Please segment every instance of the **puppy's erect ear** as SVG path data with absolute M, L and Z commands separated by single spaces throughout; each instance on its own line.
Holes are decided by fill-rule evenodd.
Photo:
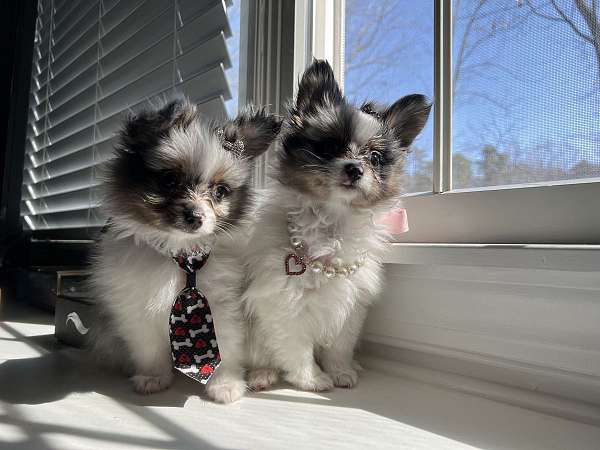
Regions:
M 411 145 L 413 141 L 426 124 L 432 105 L 424 95 L 414 94 L 401 98 L 381 113 L 381 120 L 391 129 L 398 140 L 399 140 L 402 147 L 407 147 Z
M 246 106 L 238 115 L 234 120 L 227 123 L 223 128 L 224 139 L 233 144 L 238 140 L 241 140 L 243 144 L 243 151 L 239 156 L 246 158 L 253 159 L 266 151 L 271 143 L 277 136 L 281 127 L 281 120 L 274 115 L 267 113 L 264 108 L 258 108 L 251 106 Z
M 161 139 L 166 136 L 171 128 L 176 127 L 186 127 L 193 121 L 196 116 L 196 106 L 183 97 L 172 101 L 160 108 L 148 109 L 131 116 L 127 119 L 120 134 L 122 148 L 127 151 L 140 152 L 157 146 Z
M 344 102 L 343 95 L 335 78 L 333 70 L 327 61 L 323 60 L 315 60 L 305 71 L 299 84 L 295 105 L 291 114 L 298 115 L 314 112 L 321 106 L 334 106 Z

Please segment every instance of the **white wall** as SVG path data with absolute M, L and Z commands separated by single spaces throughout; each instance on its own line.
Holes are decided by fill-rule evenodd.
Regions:
M 600 403 L 600 266 L 593 267 L 576 264 L 578 271 L 570 271 L 567 264 L 559 270 L 431 264 L 428 257 L 427 264 L 388 264 L 386 290 L 369 316 L 365 329 L 365 351 L 417 364 L 590 402 Z M 494 251 L 488 251 L 491 266 L 494 262 Z

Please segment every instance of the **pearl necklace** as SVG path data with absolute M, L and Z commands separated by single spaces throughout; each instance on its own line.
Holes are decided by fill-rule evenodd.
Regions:
M 290 243 L 294 251 L 288 254 L 285 259 L 285 271 L 288 276 L 298 276 L 304 274 L 309 267 L 314 274 L 323 274 L 327 279 L 331 279 L 335 277 L 345 278 L 352 275 L 366 262 L 367 252 L 365 251 L 360 252 L 360 257 L 352 263 L 346 264 L 341 258 L 317 257 L 310 257 L 307 244 L 296 234 L 301 230 L 294 222 L 294 214 L 289 212 L 287 217 L 288 225 L 288 233 L 290 237 Z

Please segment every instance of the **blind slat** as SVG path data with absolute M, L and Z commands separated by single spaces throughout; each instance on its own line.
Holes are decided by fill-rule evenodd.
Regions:
M 161 0 L 148 0 L 144 3 L 124 2 L 130 7 L 124 12 L 130 15 L 121 19 L 116 17 L 109 24 L 105 21 L 111 13 L 123 12 L 120 8 L 115 7 L 109 13 L 102 17 L 102 25 L 99 31 L 100 35 L 100 57 L 104 59 L 116 46 L 122 46 L 130 50 L 130 54 L 134 55 L 136 51 L 136 43 L 143 45 L 157 41 L 173 30 L 173 9 Z M 178 14 L 177 29 L 188 27 L 198 40 L 215 34 L 221 29 L 228 38 L 230 32 L 223 3 L 219 2 L 211 6 L 212 2 L 196 2 L 204 7 L 199 13 L 197 9 L 190 9 L 187 15 Z M 88 68 L 91 63 L 89 59 L 90 48 L 86 52 L 82 52 L 77 60 L 72 60 L 67 64 L 53 64 L 52 82 L 60 75 L 69 80 L 68 75 L 74 73 L 79 73 Z M 46 76 L 45 60 L 48 46 L 41 48 L 40 64 L 41 72 L 38 77 L 40 86 L 36 89 L 44 91 Z M 50 89 L 52 93 L 60 87 L 53 84 Z M 61 56 L 53 54 L 55 61 L 60 60 Z M 98 57 L 94 47 L 94 58 Z M 137 48 L 137 52 L 141 51 L 143 48 Z M 142 31 L 146 35 L 139 35 Z M 137 8 L 132 7 L 137 4 Z M 208 9 L 205 3 L 209 5 Z
M 64 194 L 60 194 L 35 200 L 23 200 L 21 208 L 27 215 L 32 216 L 75 210 L 85 210 L 91 206 L 95 207 L 99 206 L 98 194 L 93 190 L 87 188 L 71 192 Z
M 54 72 L 59 72 L 81 53 L 81 49 L 86 49 L 97 40 L 98 32 L 98 21 L 99 7 L 97 1 L 89 4 L 85 3 L 81 9 L 74 12 L 78 14 L 85 13 L 82 18 L 80 16 L 76 22 L 67 22 L 66 26 L 68 30 L 72 30 L 74 34 L 66 34 L 65 27 L 60 27 L 54 22 L 48 31 L 49 35 L 45 40 L 47 43 L 51 32 L 52 38 L 50 44 L 41 48 L 41 54 L 43 62 L 39 64 L 37 69 L 42 78 L 52 77 Z
M 172 46 L 172 40 L 166 38 L 150 49 L 127 63 L 117 70 L 99 80 L 97 84 L 100 97 L 105 98 L 120 89 L 122 85 L 153 71 L 157 64 L 172 64 L 172 61 L 161 62 L 160 58 L 166 51 L 170 51 Z M 176 67 L 180 73 L 173 72 L 173 76 L 184 77 L 188 74 L 199 72 L 220 62 L 227 68 L 231 65 L 223 32 L 195 47 L 191 47 L 189 52 L 175 59 Z M 61 107 L 41 117 L 34 124 L 37 130 L 43 130 L 45 125 L 51 141 L 55 142 L 63 138 L 77 129 L 88 125 L 95 120 L 94 111 L 90 110 L 91 106 L 85 109 L 86 113 L 78 112 L 72 112 L 70 116 L 65 117 L 70 111 L 80 111 L 83 105 L 67 103 L 71 106 L 71 110 Z M 96 84 L 96 75 L 95 71 L 88 76 L 88 81 L 95 84 L 79 91 L 92 105 L 90 89 Z M 71 120 L 71 116 L 77 115 L 79 120 Z
M 43 3 L 44 5 L 38 9 L 43 11 L 43 15 L 44 19 L 48 19 L 48 23 L 51 17 L 54 18 L 54 16 L 58 17 L 58 21 L 54 21 L 59 23 L 69 19 L 71 13 L 76 9 L 81 7 L 83 0 L 74 0 L 72 1 L 65 1 L 57 8 L 55 2 L 53 6 L 51 1 L 39 2 L 37 4 Z M 48 43 L 49 29 L 43 28 L 40 34 L 41 40 Z
M 100 227 L 104 225 L 105 220 L 100 214 L 97 208 L 88 208 L 84 209 L 51 214 L 35 216 L 24 215 L 24 219 L 29 228 L 35 230 L 53 230 L 95 227 Z
M 226 108 L 225 101 L 222 95 L 198 103 L 198 111 L 206 117 L 219 119 L 223 119 L 227 117 L 227 112 Z M 204 99 L 197 98 L 193 96 L 190 96 L 190 100 L 195 102 L 199 102 Z
M 67 175 L 61 176 L 43 182 L 26 185 L 28 190 L 33 199 L 38 199 L 59 194 L 75 191 L 99 185 L 100 182 L 96 179 L 94 167 L 90 167 Z
M 149 7 L 149 11 L 138 14 L 131 14 L 132 11 L 120 9 L 114 13 L 120 12 L 129 15 L 132 19 L 117 17 L 113 17 L 110 13 L 100 19 L 101 23 L 98 23 L 98 11 L 91 10 L 86 21 L 81 23 L 77 30 L 79 34 L 70 41 L 61 46 L 57 44 L 53 49 L 52 69 L 54 73 L 60 73 L 75 62 L 82 49 L 87 49 L 93 44 L 100 43 L 100 47 L 105 46 L 107 50 L 100 50 L 100 53 L 109 52 L 111 48 L 111 41 L 123 42 L 130 37 L 137 28 L 139 23 L 145 23 L 145 16 L 152 18 L 160 12 L 165 10 L 165 4 L 159 5 L 157 0 L 150 0 L 145 4 L 139 4 L 137 9 L 143 9 Z M 139 15 L 144 15 L 140 19 Z M 108 23 L 104 21 L 108 18 Z M 171 20 L 171 29 L 173 28 Z M 88 22 L 92 23 L 90 26 Z
M 142 3 L 127 16 L 119 18 L 113 17 L 108 27 L 103 21 L 99 31 L 100 45 L 100 56 L 108 54 L 117 46 L 121 45 L 128 46 L 132 39 L 136 42 L 144 43 L 144 39 L 134 35 L 143 27 L 154 21 L 158 16 L 162 18 L 161 24 L 165 25 L 169 31 L 173 29 L 173 8 L 169 7 L 169 3 L 162 0 L 146 0 L 146 2 Z M 68 64 L 64 63 L 60 64 L 60 68 L 56 66 L 53 67 L 53 78 L 67 70 L 73 72 L 77 73 L 86 68 L 88 63 L 88 56 L 79 61 L 79 59 L 70 60 Z M 98 57 L 98 50 L 94 46 L 94 62 Z M 81 51 L 81 44 L 79 47 L 79 55 L 84 55 L 85 51 Z
M 107 160 L 111 157 L 116 141 L 116 136 L 101 142 L 52 161 L 34 168 L 26 168 L 26 172 L 33 182 L 38 182 L 75 172 L 85 168 L 97 165 Z
M 68 28 L 66 31 L 64 26 L 57 25 L 54 29 L 53 34 L 54 40 L 52 48 L 52 64 L 56 66 L 59 70 L 64 63 L 60 62 L 65 58 L 65 54 L 77 55 L 86 44 L 85 38 L 91 34 L 97 39 L 99 31 L 99 26 L 98 19 L 100 12 L 100 6 L 98 2 L 86 2 L 87 13 L 81 17 L 78 21 L 72 24 L 68 24 Z
M 114 114 L 96 124 L 96 140 L 91 145 L 81 148 L 73 147 L 71 142 L 66 145 L 57 144 L 36 152 L 30 146 L 27 152 L 28 168 L 36 168 L 59 160 L 77 152 L 85 151 L 95 145 L 105 151 L 107 146 L 112 146 L 115 142 L 115 132 L 120 126 L 127 113 L 135 113 L 149 104 L 156 104 L 165 99 L 166 90 L 151 97 Z M 218 118 L 226 118 L 225 98 L 221 95 L 211 98 L 202 95 L 201 90 L 196 88 L 196 84 L 201 85 L 203 78 L 199 77 L 187 81 L 179 85 L 180 91 L 191 93 L 190 99 L 198 103 L 198 110 L 207 117 Z
M 52 31 L 52 36 L 51 55 L 57 56 L 66 46 L 66 44 L 76 42 L 79 38 L 81 33 L 86 30 L 90 24 L 97 23 L 94 19 L 94 14 L 97 19 L 99 13 L 98 0 L 88 1 L 81 2 L 75 7 L 63 18 L 55 12 L 54 16 L 53 25 L 48 31 Z M 46 41 L 49 36 L 43 36 Z

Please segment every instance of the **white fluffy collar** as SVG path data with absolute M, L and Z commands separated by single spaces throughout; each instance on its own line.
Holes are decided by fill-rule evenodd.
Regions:
M 276 193 L 277 198 L 270 199 L 278 204 L 286 220 L 289 212 L 293 215 L 295 224 L 299 229 L 299 235 L 309 245 L 311 257 L 332 256 L 341 253 L 349 255 L 371 250 L 386 240 L 388 236 L 384 228 L 374 222 L 374 217 L 381 212 L 375 209 L 353 209 L 343 205 L 335 205 L 318 202 L 284 187 Z

